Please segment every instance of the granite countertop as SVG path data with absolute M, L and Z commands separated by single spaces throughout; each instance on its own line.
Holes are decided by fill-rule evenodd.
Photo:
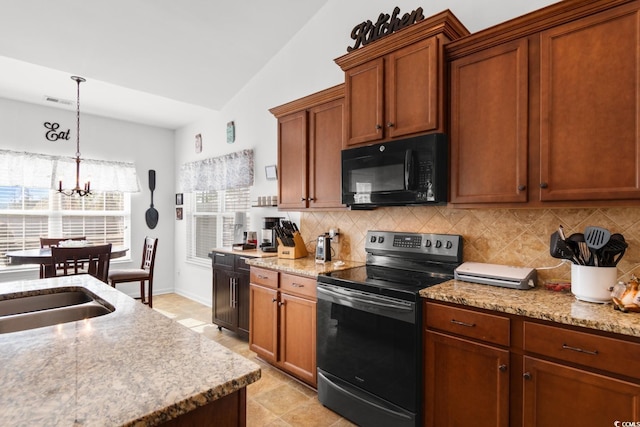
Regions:
M 640 313 L 623 313 L 613 309 L 612 304 L 599 304 L 579 301 L 569 292 L 556 292 L 537 287 L 527 290 L 516 290 L 494 286 L 478 284 L 455 280 L 450 281 L 421 290 L 420 295 L 425 298 L 485 309 L 564 324 L 583 327 L 636 337 L 640 337 Z
M 254 259 L 250 259 L 246 261 L 248 265 L 266 268 L 299 275 L 312 277 L 314 278 L 321 274 L 365 265 L 360 262 L 335 260 L 323 263 L 316 263 L 314 256 L 308 256 L 303 258 L 293 259 L 274 258 Z
M 243 256 L 255 258 L 268 258 L 277 257 L 277 252 L 264 252 L 258 249 L 242 250 L 235 250 L 229 247 L 223 247 L 221 248 L 213 248 L 210 252 L 220 252 L 233 254 Z
M 53 426 L 156 425 L 239 390 L 260 378 L 261 372 L 258 365 L 138 302 L 114 288 L 87 275 L 0 283 L 0 300 L 12 293 L 27 293 L 54 287 L 83 287 L 116 308 L 114 312 L 103 316 L 24 331 L 0 334 L 0 425 Z

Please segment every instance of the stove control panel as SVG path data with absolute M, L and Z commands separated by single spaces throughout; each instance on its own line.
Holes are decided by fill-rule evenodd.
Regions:
M 412 233 L 381 231 L 368 231 L 365 246 L 365 250 L 370 253 L 382 252 L 387 253 L 393 253 L 397 255 L 408 254 L 423 255 L 427 258 L 432 258 L 436 259 L 445 258 L 449 258 L 454 259 L 462 256 L 462 236 L 449 234 L 419 233 Z

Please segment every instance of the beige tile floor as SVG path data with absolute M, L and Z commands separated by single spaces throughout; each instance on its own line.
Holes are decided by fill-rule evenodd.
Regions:
M 318 402 L 315 390 L 293 379 L 260 359 L 249 349 L 248 342 L 225 329 L 221 331 L 211 323 L 211 308 L 176 294 L 162 294 L 153 297 L 154 309 L 183 325 L 223 345 L 260 365 L 262 370 L 261 379 L 247 387 L 247 427 L 267 426 L 271 427 L 290 426 L 341 427 L 354 425 L 323 406 Z

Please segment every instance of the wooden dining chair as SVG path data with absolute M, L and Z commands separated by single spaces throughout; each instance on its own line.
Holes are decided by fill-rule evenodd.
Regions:
M 108 275 L 108 282 L 115 288 L 117 283 L 134 282 L 140 282 L 140 299 L 143 304 L 147 304 L 152 309 L 153 277 L 155 259 L 158 242 L 158 238 L 153 238 L 146 236 L 144 243 L 141 266 L 139 269 L 126 269 L 112 270 Z M 148 303 L 145 295 L 145 282 L 148 282 Z
M 45 268 L 45 276 L 50 277 L 65 276 L 81 274 L 89 274 L 108 284 L 108 278 L 112 244 L 110 244 L 80 247 L 61 247 L 53 246 L 51 249 L 52 255 L 51 260 L 51 264 Z M 63 265 L 61 269 L 55 268 L 59 265 Z
M 67 240 L 80 241 L 85 241 L 87 236 L 74 236 L 72 237 L 51 238 L 47 237 L 40 237 L 40 248 L 50 248 L 54 246 L 58 246 L 62 242 Z M 41 264 L 40 269 L 40 278 L 45 278 L 45 266 Z M 58 266 L 59 270 L 63 266 Z

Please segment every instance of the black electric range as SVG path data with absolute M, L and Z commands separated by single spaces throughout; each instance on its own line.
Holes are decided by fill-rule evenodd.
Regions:
M 317 294 L 317 342 L 318 398 L 321 403 L 358 425 L 375 426 L 422 426 L 421 354 L 422 348 L 422 306 L 419 295 L 421 289 L 453 279 L 455 268 L 462 263 L 462 237 L 458 235 L 405 233 L 380 231 L 368 231 L 366 238 L 366 266 L 318 275 Z

